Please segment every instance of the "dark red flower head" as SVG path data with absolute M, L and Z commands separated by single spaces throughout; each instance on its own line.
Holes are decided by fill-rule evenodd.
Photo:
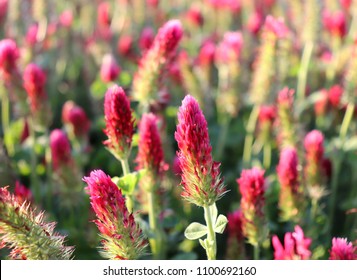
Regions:
M 131 108 L 130 107 L 130 102 L 124 91 L 121 87 L 115 85 L 109 89 L 108 89 L 105 95 L 104 106 L 105 119 L 106 123 L 106 127 L 104 131 L 108 138 L 104 143 L 113 154 L 120 159 L 124 159 L 127 158 L 130 152 L 133 133 L 134 133 L 134 120 Z
M 219 169 L 220 163 L 212 161 L 212 150 L 208 133 L 208 129 L 206 120 L 201 110 L 197 101 L 191 96 L 187 95 L 184 99 L 178 113 L 178 123 L 175 134 L 175 138 L 178 144 L 179 150 L 177 154 L 179 159 L 180 165 L 182 172 L 181 176 L 182 180 L 183 190 L 182 196 L 189 201 L 199 206 L 210 205 L 222 197 L 225 191 L 225 187 L 221 178 Z
M 350 242 L 348 242 L 346 238 L 335 238 L 335 236 L 332 240 L 332 248 L 329 250 L 330 254 L 330 260 L 357 260 L 357 247 L 355 246 Z
M 70 143 L 66 135 L 63 131 L 59 129 L 56 129 L 51 132 L 50 137 L 50 144 L 52 159 L 53 168 L 55 171 L 61 167 L 65 167 L 70 165 L 72 162 L 71 148 Z
M 107 54 L 103 56 L 102 64 L 101 66 L 100 73 L 101 79 L 105 82 L 110 82 L 115 81 L 120 73 L 121 69 L 118 65 L 113 55 L 109 54 Z
M 62 114 L 62 119 L 63 123 L 71 126 L 76 137 L 80 137 L 83 136 L 87 134 L 90 127 L 90 121 L 87 116 L 85 112 L 82 108 L 78 106 L 72 101 L 68 101 L 63 105 Z
M 10 76 L 12 72 L 16 69 L 16 65 L 17 61 L 20 56 L 19 50 L 15 42 L 11 39 L 4 39 L 0 41 L 0 74 L 2 73 L 6 76 Z

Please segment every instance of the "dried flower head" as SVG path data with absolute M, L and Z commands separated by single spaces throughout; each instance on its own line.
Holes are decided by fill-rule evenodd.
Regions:
M 91 172 L 89 177 L 84 177 L 83 181 L 87 183 L 87 189 L 89 193 L 92 207 L 97 217 L 95 221 L 103 239 L 102 243 L 103 247 L 101 252 L 103 256 L 109 259 L 138 259 L 143 253 L 145 246 L 145 242 L 142 235 L 142 231 L 136 223 L 133 214 L 130 214 L 125 204 L 125 199 L 120 190 L 113 182 L 110 177 L 100 170 L 96 170 Z
M 219 169 L 220 163 L 213 161 L 211 152 L 212 150 L 208 133 L 208 129 L 206 120 L 196 100 L 188 94 L 184 99 L 178 113 L 178 123 L 175 134 L 175 138 L 178 144 L 179 151 L 178 156 L 182 173 L 181 175 L 183 188 L 182 196 L 189 201 L 199 206 L 211 205 L 221 198 L 225 192 L 225 187 L 221 178 Z
M 1 243 L 12 250 L 11 256 L 16 258 L 20 255 L 21 259 L 40 260 L 66 260 L 70 259 L 73 253 L 73 247 L 64 246 L 64 241 L 65 237 L 60 235 L 54 231 L 55 223 L 45 223 L 44 218 L 44 213 L 35 214 L 35 212 L 29 205 L 18 200 L 14 195 L 10 194 L 7 188 L 0 188 L 0 239 Z
M 352 242 L 348 242 L 346 238 L 338 238 L 334 237 L 332 240 L 332 248 L 329 250 L 330 254 L 329 260 L 357 260 L 357 247 L 353 246 Z
M 274 249 L 274 260 L 305 260 L 309 259 L 311 255 L 311 251 L 309 249 L 311 242 L 311 238 L 304 238 L 304 233 L 300 226 L 295 226 L 295 232 L 291 233 L 291 232 L 286 233 L 284 239 L 284 247 L 281 243 L 278 237 L 275 234 L 272 238 L 272 242 Z

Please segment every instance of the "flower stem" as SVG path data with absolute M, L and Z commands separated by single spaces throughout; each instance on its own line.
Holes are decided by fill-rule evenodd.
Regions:
M 259 243 L 255 245 L 254 246 L 254 260 L 259 260 L 260 250 Z
M 220 134 L 218 141 L 216 152 L 216 157 L 215 157 L 217 161 L 220 161 L 221 158 L 223 153 L 227 138 L 229 129 L 230 118 L 228 117 L 222 121 L 222 124 Z
M 40 206 L 41 195 L 40 191 L 39 180 L 37 174 L 37 165 L 36 144 L 36 135 L 33 118 L 29 118 L 29 133 L 32 140 L 31 158 L 31 173 L 30 177 L 31 181 L 31 186 L 33 190 L 34 194 L 35 203 Z
M 304 48 L 301 61 L 301 65 L 299 71 L 298 78 L 297 93 L 297 97 L 300 103 L 304 100 L 306 87 L 308 70 L 313 50 L 314 45 L 313 42 L 307 42 L 304 47 Z
M 247 134 L 245 138 L 244 148 L 243 155 L 243 163 L 244 167 L 248 167 L 251 159 L 253 141 L 255 128 L 259 113 L 259 106 L 255 105 L 252 110 L 250 115 L 246 129 Z
M 2 121 L 2 125 L 4 140 L 6 135 L 9 137 L 10 132 L 11 134 L 10 127 L 10 103 L 9 98 L 5 91 L 5 88 L 1 85 L 0 84 L 1 96 L 1 110 L 2 114 L 1 115 Z M 4 141 L 7 147 L 7 151 L 9 155 L 13 155 L 14 153 L 14 148 L 12 138 L 11 141 Z
M 355 106 L 354 104 L 350 102 L 347 107 L 343 120 L 340 130 L 340 139 L 341 139 L 343 143 L 346 137 L 349 126 L 353 117 Z
M 162 256 L 163 251 L 162 249 L 163 239 L 163 235 L 158 223 L 158 215 L 156 207 L 157 204 L 156 197 L 155 193 L 153 191 L 149 191 L 148 193 L 147 191 L 149 210 L 148 208 L 149 214 L 149 223 L 150 229 L 154 236 L 153 237 L 149 239 L 150 244 L 154 259 L 160 259 L 164 256 Z
M 124 159 L 120 160 L 124 176 L 129 174 L 130 173 L 130 169 L 128 161 L 128 159 Z M 127 196 L 126 194 L 126 205 L 128 209 L 128 210 L 131 214 L 133 211 L 133 201 L 132 194 L 128 194 Z
M 215 260 L 216 258 L 217 247 L 216 240 L 216 236 L 213 227 L 212 219 L 212 215 L 210 207 L 213 207 L 211 206 L 206 206 L 208 205 L 204 206 L 204 215 L 206 223 L 208 230 L 207 238 L 208 240 L 208 245 L 206 249 L 208 260 Z
M 271 143 L 272 142 L 268 141 L 264 143 L 263 154 L 263 165 L 266 170 L 268 170 L 270 168 L 271 162 L 271 156 L 272 150 Z
M 46 167 L 47 195 L 47 211 L 51 211 L 52 209 L 52 199 L 53 195 L 52 191 L 52 158 L 50 144 L 50 134 L 48 129 L 46 129 L 47 147 L 46 145 L 45 156 Z

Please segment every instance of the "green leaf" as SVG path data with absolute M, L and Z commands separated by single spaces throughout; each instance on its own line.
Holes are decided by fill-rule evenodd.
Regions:
M 195 240 L 207 234 L 208 231 L 206 226 L 196 222 L 193 222 L 187 227 L 184 233 L 185 237 L 190 240 Z
M 354 137 L 351 137 L 347 140 L 346 141 L 344 145 L 344 147 L 343 147 L 345 152 L 352 152 L 357 150 L 357 138 L 356 136 L 352 136 Z
M 133 172 L 121 177 L 113 177 L 112 180 L 121 190 L 124 195 L 131 194 L 133 193 L 135 188 L 139 181 L 141 177 L 145 174 L 146 170 L 145 171 L 144 169 L 137 172 Z
M 226 226 L 228 222 L 227 218 L 223 215 L 219 215 L 214 227 L 214 230 L 217 234 L 218 233 L 222 234 L 223 233 Z
M 103 98 L 108 87 L 104 82 L 103 83 L 99 77 L 91 84 L 90 89 L 90 90 L 92 97 L 96 100 L 100 100 Z
M 201 246 L 205 249 L 206 249 L 206 241 L 205 243 L 206 240 L 199 239 L 199 242 Z

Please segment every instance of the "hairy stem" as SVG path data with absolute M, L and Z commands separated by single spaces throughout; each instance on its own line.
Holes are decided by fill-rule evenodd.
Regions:
M 126 194 L 126 205 L 128 209 L 128 210 L 131 214 L 133 212 L 133 208 L 134 204 L 132 194 L 128 194 L 127 196 Z M 130 173 L 130 169 L 128 161 L 128 159 L 122 159 L 124 160 L 120 160 L 124 176 L 129 174 Z
M 245 138 L 244 148 L 243 155 L 243 165 L 244 167 L 248 167 L 251 160 L 252 148 L 254 136 L 254 133 L 259 113 L 259 106 L 255 105 L 252 110 L 250 115 L 246 129 L 247 134 Z
M 205 207 L 204 205 L 204 215 L 208 231 L 207 236 L 208 242 L 208 246 L 206 249 L 208 260 L 215 260 L 216 258 L 217 246 L 216 241 L 216 237 L 215 232 L 213 226 L 211 209 L 209 208 L 211 207 L 206 205 Z
M 307 42 L 304 47 L 304 48 L 301 60 L 301 64 L 298 75 L 297 93 L 297 97 L 300 103 L 304 100 L 306 87 L 308 70 L 313 50 L 314 45 L 313 42 Z

